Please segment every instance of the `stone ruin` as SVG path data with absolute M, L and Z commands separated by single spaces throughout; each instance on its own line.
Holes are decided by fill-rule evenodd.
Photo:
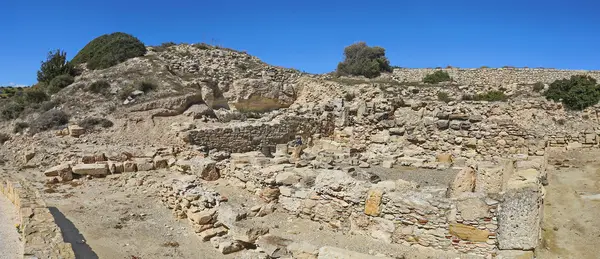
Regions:
M 64 163 L 48 169 L 44 173 L 53 182 L 70 181 L 81 176 L 89 178 L 140 171 L 165 170 L 174 172 L 178 176 L 159 184 L 160 200 L 175 218 L 188 221 L 201 241 L 210 243 L 223 254 L 240 253 L 244 250 L 255 251 L 256 258 L 384 258 L 388 255 L 367 255 L 316 244 L 300 244 L 271 235 L 268 228 L 245 226 L 243 222 L 254 217 L 263 217 L 277 211 L 318 222 L 343 234 L 366 236 L 383 243 L 423 248 L 477 258 L 532 258 L 540 245 L 546 178 L 547 148 L 598 148 L 598 106 L 579 112 L 566 112 L 561 104 L 548 101 L 534 94 L 518 98 L 518 87 L 536 82 L 547 82 L 574 72 L 538 70 L 451 70 L 458 84 L 444 89 L 452 98 L 472 89 L 511 85 L 516 97 L 505 102 L 465 101 L 456 100 L 445 103 L 434 99 L 439 88 L 392 87 L 375 83 L 351 100 L 336 96 L 318 104 L 294 103 L 289 108 L 273 112 L 269 120 L 219 122 L 196 127 L 177 127 L 177 134 L 192 151 L 171 147 L 160 147 L 147 154 L 116 153 L 82 155 L 77 162 Z M 230 202 L 210 185 L 218 179 L 226 179 L 232 188 L 262 198 L 263 204 L 251 207 L 242 207 Z M 418 81 L 430 70 L 395 70 L 391 77 L 398 82 Z M 74 124 L 59 134 L 75 137 L 86 134 Z M 304 142 L 302 146 L 295 146 L 289 142 L 300 135 Z M 174 64 L 174 69 L 184 69 L 185 64 Z M 184 113 L 183 109 L 175 108 L 175 115 Z

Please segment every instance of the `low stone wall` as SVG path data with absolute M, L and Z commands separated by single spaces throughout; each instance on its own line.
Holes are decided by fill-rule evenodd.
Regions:
M 0 184 L 0 192 L 4 195 L 18 208 L 20 217 L 20 230 L 22 234 L 22 239 L 24 243 L 24 258 L 47 258 L 70 259 L 76 259 L 71 244 L 64 242 L 60 228 L 57 226 L 52 215 L 41 198 L 38 192 L 25 184 L 17 181 L 6 180 Z
M 581 75 L 579 74 L 589 75 L 596 79 L 600 79 L 600 71 L 578 70 L 537 69 L 527 68 L 490 68 L 462 69 L 458 68 L 438 69 L 395 69 L 393 72 L 393 78 L 399 81 L 414 82 L 421 82 L 425 76 L 439 70 L 447 72 L 456 83 L 467 85 L 493 85 L 497 86 L 511 84 L 532 84 L 537 82 L 550 83 L 556 80 L 567 78 L 567 79 L 574 75 Z
M 294 139 L 295 135 L 301 135 L 305 141 L 314 134 L 330 135 L 333 129 L 333 117 L 325 113 L 321 118 L 308 116 L 304 117 L 297 116 L 289 116 L 281 117 L 269 122 L 259 122 L 247 124 L 233 125 L 226 124 L 221 127 L 206 128 L 189 131 L 184 139 L 189 143 L 201 146 L 205 146 L 211 149 L 216 149 L 231 152 L 246 152 L 259 150 L 263 147 L 268 146 L 274 147 L 277 144 L 286 143 Z

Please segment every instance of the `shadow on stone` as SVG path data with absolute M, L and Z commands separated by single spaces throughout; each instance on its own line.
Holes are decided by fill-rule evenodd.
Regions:
M 99 259 L 98 255 L 91 249 L 91 247 L 84 242 L 85 238 L 83 236 L 72 222 L 61 212 L 55 207 L 49 207 L 49 210 L 53 217 L 56 223 L 61 230 L 64 241 L 71 244 L 74 252 L 77 259 Z

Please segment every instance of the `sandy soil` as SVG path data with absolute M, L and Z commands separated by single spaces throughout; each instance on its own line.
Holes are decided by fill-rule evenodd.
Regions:
M 66 241 L 73 244 L 74 250 L 78 258 L 109 258 L 122 259 L 141 258 L 145 259 L 158 258 L 234 258 L 230 256 L 224 256 L 211 246 L 209 242 L 202 242 L 191 229 L 186 220 L 177 220 L 166 207 L 161 204 L 155 193 L 156 187 L 151 187 L 153 180 L 144 175 L 150 173 L 129 173 L 103 178 L 97 178 L 89 180 L 83 180 L 81 185 L 57 185 L 50 189 L 46 189 L 46 201 L 62 229 Z M 160 179 L 166 172 L 151 172 L 157 176 L 152 179 Z
M 544 209 L 543 236 L 542 247 L 538 251 L 538 258 L 571 258 L 592 259 L 599 258 L 600 250 L 599 242 L 600 234 L 600 195 L 600 163 L 598 159 L 600 152 L 596 151 L 582 151 L 563 153 L 555 153 L 551 155 L 549 164 L 553 165 L 548 168 L 548 178 L 549 184 L 546 188 L 547 192 Z
M 23 248 L 20 239 L 20 235 L 16 229 L 16 224 L 18 224 L 18 212 L 14 206 L 7 198 L 0 194 L 0 259 L 9 259 L 22 258 L 22 252 Z

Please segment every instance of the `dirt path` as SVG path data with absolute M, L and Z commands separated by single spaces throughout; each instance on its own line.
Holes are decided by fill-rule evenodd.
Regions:
M 0 196 L 0 259 L 7 259 L 22 258 L 22 252 L 23 248 L 20 239 L 20 235 L 17 231 L 15 226 L 18 224 L 18 213 L 16 209 L 13 205 L 8 199 L 1 195 Z
M 539 251 L 538 258 L 566 258 L 596 259 L 600 253 L 600 246 L 598 246 L 598 238 L 600 238 L 600 196 L 600 169 L 599 152 L 578 151 L 554 155 L 550 160 L 551 165 L 548 169 L 548 178 L 549 184 L 546 188 L 547 192 L 544 209 L 543 236 L 542 247 Z

